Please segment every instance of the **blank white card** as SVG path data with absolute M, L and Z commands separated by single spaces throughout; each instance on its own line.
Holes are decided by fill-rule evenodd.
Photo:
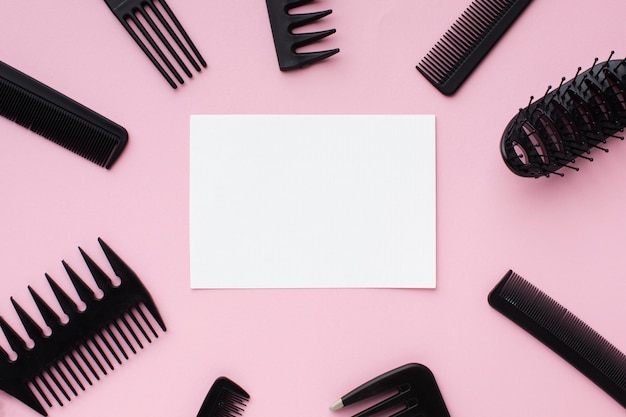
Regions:
M 306 115 L 193 115 L 190 121 L 190 260 L 192 288 L 434 288 L 436 283 L 436 234 L 435 117 L 430 115 Z

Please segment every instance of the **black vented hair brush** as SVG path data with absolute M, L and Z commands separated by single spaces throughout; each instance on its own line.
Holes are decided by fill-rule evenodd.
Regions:
M 519 110 L 518 114 L 511 120 L 505 130 L 501 140 L 501 153 L 508 168 L 517 175 L 524 177 L 547 177 L 551 174 L 565 175 L 559 171 L 562 167 L 578 171 L 578 167 L 572 165 L 578 157 L 591 161 L 590 152 L 593 148 L 608 152 L 604 145 L 610 137 L 624 139 L 617 133 L 623 131 L 626 126 L 626 60 L 611 60 L 613 51 L 606 62 L 598 63 L 597 57 L 590 69 L 582 72 L 580 66 L 575 77 L 566 83 L 564 76 L 558 88 L 551 91 L 551 86 L 543 97 L 533 102 L 533 96 L 527 107 Z
M 298 52 L 297 49 L 314 43 L 336 32 L 335 28 L 331 29 L 309 33 L 294 33 L 293 30 L 318 20 L 330 14 L 333 10 L 328 10 L 317 12 L 297 14 L 290 14 L 290 10 L 312 2 L 314 0 L 266 0 L 270 23 L 280 70 L 285 71 L 302 68 L 323 60 L 339 52 L 339 49 L 310 52 Z
M 113 270 L 121 282 L 116 286 L 91 258 L 81 250 L 82 255 L 96 284 L 104 294 L 99 299 L 90 287 L 63 261 L 64 267 L 80 299 L 87 307 L 82 311 L 75 302 L 50 276 L 46 276 L 61 309 L 69 319 L 64 324 L 58 314 L 32 288 L 28 288 L 38 310 L 45 323 L 52 332 L 47 336 L 35 319 L 27 313 L 25 309 L 11 297 L 11 301 L 28 335 L 34 342 L 29 348 L 23 338 L 0 316 L 0 327 L 16 357 L 12 359 L 5 349 L 0 348 L 0 389 L 13 396 L 44 416 L 47 415 L 44 404 L 51 408 L 53 402 L 63 406 L 63 398 L 68 401 L 87 385 L 92 385 L 92 378 L 99 380 L 100 374 L 107 375 L 107 369 L 114 370 L 113 361 L 122 364 L 121 356 L 128 360 L 127 348 L 135 354 L 137 348 L 143 348 L 142 339 L 151 343 L 151 335 L 158 337 L 144 310 L 151 315 L 160 328 L 165 332 L 165 326 L 150 295 L 137 276 L 100 238 L 100 244 Z

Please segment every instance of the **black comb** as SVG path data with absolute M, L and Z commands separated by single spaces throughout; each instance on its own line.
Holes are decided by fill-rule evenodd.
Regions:
M 0 115 L 85 158 L 107 169 L 115 162 L 127 143 L 128 135 L 125 129 L 64 95 L 0 61 Z
M 613 51 L 606 62 L 598 63 L 597 57 L 591 68 L 581 73 L 580 66 L 575 77 L 567 82 L 562 78 L 559 87 L 551 91 L 549 86 L 545 95 L 534 102 L 532 96 L 528 106 L 520 110 L 507 126 L 501 140 L 501 154 L 508 168 L 514 173 L 523 177 L 548 177 L 552 174 L 563 176 L 558 170 L 565 167 L 577 171 L 578 167 L 571 165 L 578 158 L 593 161 L 588 155 L 593 148 L 608 152 L 608 149 L 602 146 L 611 137 L 624 139 L 616 133 L 623 131 L 626 126 L 626 60 L 611 60 Z
M 248 393 L 231 380 L 225 377 L 218 377 L 215 381 L 208 392 L 196 417 L 237 417 L 242 415 L 250 397 Z
M 598 385 L 622 405 L 626 408 L 626 356 L 593 329 L 557 302 L 513 271 L 509 271 L 490 293 L 488 297 L 489 304 L 528 332 L 554 351 Z
M 531 0 L 475 0 L 464 12 L 421 61 L 417 66 L 417 70 L 434 86 L 442 93 L 446 95 L 452 95 L 461 85 L 524 10 Z
M 0 348 L 0 389 L 13 396 L 44 416 L 48 415 L 38 397 L 50 408 L 53 401 L 63 407 L 63 398 L 68 401 L 87 385 L 92 385 L 92 377 L 98 380 L 110 370 L 114 369 L 113 361 L 122 364 L 121 356 L 128 360 L 127 348 L 136 353 L 136 347 L 143 348 L 139 332 L 146 341 L 151 342 L 149 332 L 155 337 L 159 337 L 143 310 L 151 315 L 162 330 L 167 330 L 150 295 L 137 276 L 100 238 L 100 244 L 114 272 L 120 279 L 120 285 L 114 286 L 109 278 L 84 251 L 80 251 L 97 285 L 104 294 L 98 299 L 92 290 L 64 261 L 63 264 L 76 291 L 86 308 L 81 312 L 75 302 L 50 276 L 46 277 L 61 308 L 70 321 L 64 324 L 58 314 L 29 286 L 29 291 L 45 323 L 51 330 L 51 334 L 47 336 L 37 322 L 11 297 L 11 301 L 28 335 L 34 343 L 31 348 L 6 321 L 0 317 L 0 327 L 16 356 L 13 360 L 4 349 Z
M 176 89 L 177 85 L 172 78 L 172 75 L 179 84 L 184 84 L 184 79 L 171 61 L 173 59 L 187 77 L 192 78 L 192 73 L 172 44 L 172 39 L 176 46 L 184 55 L 187 60 L 197 72 L 201 71 L 201 67 L 207 67 L 206 62 L 170 8 L 165 0 L 104 0 L 116 17 L 172 88 Z M 156 34 L 156 39 L 152 36 Z
M 387 394 L 392 393 L 390 397 L 354 415 L 353 417 L 369 417 L 388 410 L 395 410 L 399 407 L 404 407 L 392 415 L 392 417 L 449 417 L 448 411 L 433 374 L 426 366 L 415 363 L 411 363 L 387 372 L 363 384 L 342 397 L 330 406 L 330 410 L 336 410 L 381 394 Z
M 309 33 L 293 33 L 293 30 L 318 20 L 330 14 L 333 10 L 328 10 L 317 12 L 297 14 L 290 14 L 291 9 L 313 2 L 313 0 L 266 0 L 270 23 L 280 70 L 285 71 L 302 68 L 325 59 L 339 52 L 339 49 L 335 49 L 312 52 L 297 52 L 297 49 L 309 45 L 326 37 L 337 31 L 333 29 Z

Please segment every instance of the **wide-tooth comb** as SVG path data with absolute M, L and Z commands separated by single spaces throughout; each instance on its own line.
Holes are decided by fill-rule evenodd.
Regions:
M 556 171 L 565 167 L 576 171 L 580 169 L 572 165 L 578 157 L 591 161 L 592 157 L 586 156 L 592 149 L 609 150 L 599 145 L 606 143 L 609 137 L 625 139 L 615 134 L 626 128 L 626 60 L 611 60 L 613 51 L 606 62 L 598 63 L 597 57 L 591 68 L 581 73 L 580 66 L 574 78 L 565 83 L 564 76 L 558 88 L 550 92 L 551 86 L 543 97 L 533 102 L 531 97 L 529 105 L 519 111 L 506 127 L 501 140 L 501 154 L 508 168 L 519 176 L 536 178 L 555 174 L 563 177 L 563 173 Z
M 108 169 L 116 160 L 124 148 L 128 140 L 128 135 L 125 129 L 66 96 L 0 61 L 0 115 L 77 154 L 88 160 Z
M 226 377 L 218 377 L 215 381 L 208 392 L 196 417 L 238 417 L 242 415 L 250 397 L 249 394 L 234 382 Z
M 524 10 L 531 0 L 475 0 L 462 14 L 457 20 L 420 62 L 417 66 L 417 70 L 434 86 L 442 93 L 446 95 L 452 95 L 461 85 Z
M 325 59 L 339 52 L 338 48 L 329 50 L 310 52 L 297 52 L 297 49 L 309 45 L 326 37 L 337 31 L 333 29 L 309 33 L 293 33 L 293 30 L 318 20 L 330 14 L 332 10 L 298 14 L 290 14 L 291 9 L 313 2 L 313 0 L 266 0 L 272 34 L 280 70 L 285 71 L 302 68 Z
M 626 356 L 597 332 L 553 299 L 510 269 L 487 297 L 491 306 L 513 321 L 554 351 L 598 385 L 622 405 L 626 408 Z
M 46 273 L 46 277 L 59 304 L 68 321 L 64 324 L 56 312 L 29 286 L 29 291 L 45 323 L 51 329 L 51 334 L 47 336 L 37 322 L 11 297 L 11 301 L 28 335 L 33 342 L 31 348 L 1 316 L 0 327 L 16 356 L 14 360 L 0 346 L 0 388 L 46 417 L 47 413 L 38 397 L 50 408 L 53 401 L 63 407 L 63 398 L 68 401 L 87 385 L 92 385 L 92 377 L 99 381 L 100 374 L 107 375 L 107 369 L 114 370 L 113 361 L 122 364 L 121 356 L 128 360 L 127 348 L 135 354 L 136 347 L 143 348 L 141 338 L 150 343 L 152 339 L 148 332 L 157 339 L 158 335 L 143 309 L 147 311 L 162 330 L 167 330 L 150 295 L 137 276 L 109 246 L 99 239 L 100 244 L 114 272 L 121 280 L 116 287 L 102 269 L 83 251 L 79 249 L 96 284 L 104 295 L 98 299 L 91 288 L 63 261 L 63 264 L 76 291 L 86 308 L 81 311 L 74 300 Z
M 449 417 L 449 413 L 432 372 L 426 366 L 415 363 L 410 363 L 387 372 L 361 385 L 342 397 L 331 405 L 330 409 L 334 411 L 381 394 L 393 393 L 385 399 L 354 415 L 353 417 L 370 417 L 391 410 L 397 410 L 399 406 L 403 408 L 389 417 Z
M 184 84 L 184 80 L 170 59 L 174 59 L 179 68 L 186 74 L 188 78 L 192 78 L 192 73 L 181 57 L 177 49 L 183 53 L 187 60 L 197 72 L 201 71 L 201 67 L 207 67 L 206 62 L 170 8 L 165 0 L 105 0 L 108 6 L 141 49 L 168 82 L 172 88 L 176 89 L 177 85 L 172 78 L 172 75 L 180 85 Z M 156 34 L 157 40 L 152 36 Z M 173 40 L 175 46 L 171 45 Z

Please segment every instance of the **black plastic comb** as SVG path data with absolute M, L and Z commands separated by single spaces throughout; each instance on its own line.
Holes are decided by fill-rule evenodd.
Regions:
M 173 59 L 188 77 L 192 79 L 192 73 L 175 48 L 172 44 L 172 39 L 176 46 L 184 55 L 187 60 L 197 72 L 201 71 L 201 67 L 207 67 L 206 62 L 170 8 L 165 0 L 104 0 L 122 25 L 166 80 L 172 88 L 176 89 L 177 85 L 172 78 L 173 76 L 179 84 L 184 84 L 184 79 L 171 61 Z M 163 67 L 163 63 L 167 69 Z
M 333 10 L 328 10 L 317 12 L 297 14 L 290 14 L 291 9 L 313 2 L 313 0 L 266 0 L 270 23 L 280 70 L 285 71 L 302 68 L 325 59 L 339 52 L 339 49 L 335 49 L 312 52 L 297 52 L 297 49 L 309 45 L 326 37 L 337 31 L 333 29 L 309 33 L 293 33 L 293 30 L 318 20 L 330 14 Z
M 449 417 L 448 411 L 433 374 L 426 366 L 415 363 L 410 363 L 387 372 L 363 384 L 342 397 L 330 406 L 330 410 L 337 410 L 378 395 L 392 393 L 390 397 L 354 415 L 353 417 L 369 417 L 388 410 L 395 410 L 399 407 L 404 407 L 390 417 Z
M 129 136 L 125 129 L 64 95 L 4 63 L 0 61 L 0 115 L 85 158 L 105 168 L 110 168 L 125 147 Z
M 250 397 L 248 393 L 231 380 L 225 377 L 218 377 L 215 381 L 208 392 L 196 417 L 237 417 L 242 415 Z
M 98 287 L 104 293 L 100 299 L 96 297 L 93 290 L 63 261 L 63 264 L 76 291 L 86 308 L 81 311 L 74 300 L 46 273 L 46 277 L 59 304 L 68 321 L 64 324 L 58 314 L 29 286 L 29 291 L 45 323 L 52 332 L 47 336 L 39 324 L 11 297 L 11 301 L 28 335 L 33 342 L 31 348 L 6 321 L 0 317 L 0 327 L 16 356 L 13 360 L 4 349 L 0 348 L 0 388 L 43 415 L 48 415 L 41 400 L 50 408 L 53 401 L 62 406 L 63 398 L 68 402 L 88 385 L 92 385 L 92 377 L 99 381 L 101 374 L 106 375 L 107 369 L 114 370 L 113 361 L 122 364 L 121 356 L 128 360 L 127 348 L 136 354 L 136 347 L 143 348 L 142 338 L 151 343 L 151 336 L 159 337 L 143 310 L 150 314 L 162 330 L 167 330 L 150 295 L 137 276 L 109 246 L 99 239 L 100 244 L 114 272 L 120 279 L 121 283 L 115 287 L 110 279 L 84 251 L 80 251 Z
M 524 10 L 531 0 L 475 0 L 464 12 L 421 61 L 417 66 L 418 71 L 434 86 L 442 93 L 446 95 L 452 95 L 461 85 Z
M 536 287 L 514 272 L 509 270 L 502 279 L 490 293 L 487 299 L 490 305 L 524 329 L 554 351 L 598 385 L 622 405 L 626 408 L 626 356 L 593 329 L 569 311 Z
M 609 137 L 624 139 L 616 133 L 623 131 L 626 126 L 626 60 L 611 60 L 612 52 L 608 60 L 602 63 L 596 58 L 592 67 L 581 73 L 580 66 L 575 77 L 564 84 L 565 76 L 557 89 L 550 91 L 551 86 L 542 98 L 530 103 L 526 108 L 520 109 L 518 113 L 508 124 L 501 139 L 501 154 L 508 168 L 517 175 L 524 177 L 547 177 L 551 174 L 563 176 L 559 169 L 566 168 L 578 171 L 578 167 L 571 165 L 578 157 L 592 161 L 588 155 L 592 149 L 609 150 L 599 145 L 606 143 Z

